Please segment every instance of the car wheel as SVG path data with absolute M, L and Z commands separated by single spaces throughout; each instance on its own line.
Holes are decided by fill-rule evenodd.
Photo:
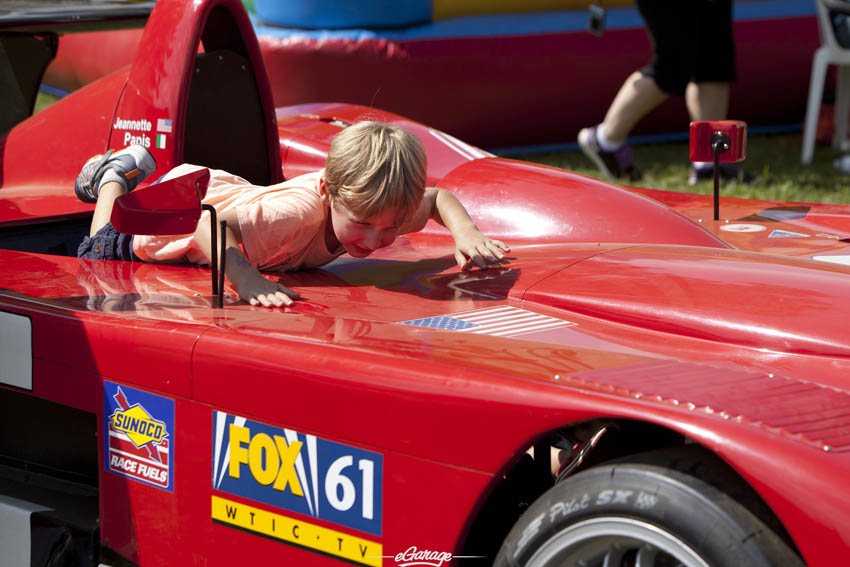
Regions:
M 532 504 L 509 533 L 494 563 L 495 567 L 650 567 L 803 566 L 802 561 L 787 541 L 777 534 L 781 531 L 775 520 L 758 497 L 710 453 L 695 447 L 651 453 L 640 457 L 588 469 L 558 483 Z

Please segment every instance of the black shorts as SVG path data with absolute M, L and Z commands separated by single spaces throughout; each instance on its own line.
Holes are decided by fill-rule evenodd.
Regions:
M 133 236 L 119 233 L 109 221 L 91 237 L 86 236 L 78 248 L 77 255 L 80 258 L 131 261 L 142 261 L 133 253 L 132 244 Z
M 735 56 L 732 21 L 732 0 L 636 0 L 637 7 L 646 25 L 653 50 L 653 57 L 650 63 L 640 70 L 642 74 L 652 77 L 663 92 L 670 94 L 684 95 L 688 82 L 731 82 L 735 80 Z

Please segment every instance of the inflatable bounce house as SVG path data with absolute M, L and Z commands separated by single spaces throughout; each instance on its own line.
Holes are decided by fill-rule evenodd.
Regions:
M 606 9 L 603 33 L 590 33 L 588 0 L 286 0 L 255 0 L 249 4 L 278 107 L 311 102 L 350 102 L 386 109 L 439 128 L 473 144 L 503 153 L 520 148 L 570 146 L 580 128 L 600 121 L 623 80 L 649 60 L 651 50 L 643 24 L 631 0 L 595 0 Z M 804 117 L 812 56 L 819 43 L 814 0 L 738 0 L 733 3 L 738 79 L 732 90 L 730 117 L 744 120 L 754 127 L 799 127 Z M 45 83 L 70 90 L 131 61 L 142 30 L 76 35 L 62 36 L 58 56 L 47 72 Z M 682 100 L 673 97 L 639 124 L 635 135 L 687 132 L 688 117 Z

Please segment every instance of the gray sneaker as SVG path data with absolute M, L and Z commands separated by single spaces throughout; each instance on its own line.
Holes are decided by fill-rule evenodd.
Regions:
M 632 161 L 632 151 L 630 146 L 624 143 L 616 152 L 609 152 L 602 149 L 599 145 L 596 132 L 597 126 L 582 129 L 579 133 L 578 142 L 583 152 L 599 169 L 608 179 L 613 180 L 626 176 L 632 181 L 637 181 L 642 178 L 642 174 Z
M 112 181 L 120 183 L 127 193 L 131 191 L 149 175 L 156 170 L 156 161 L 147 149 L 139 145 L 133 145 L 116 152 L 109 150 L 105 155 L 97 155 L 89 159 L 83 167 L 75 182 L 75 195 L 82 201 L 88 203 L 96 203 L 100 187 L 105 183 Z

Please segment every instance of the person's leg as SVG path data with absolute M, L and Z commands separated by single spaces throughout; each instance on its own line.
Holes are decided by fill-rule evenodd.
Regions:
M 156 169 L 156 162 L 148 150 L 141 146 L 131 146 L 114 153 L 110 151 L 103 155 L 94 156 L 85 163 L 75 181 L 75 193 L 80 200 L 87 203 L 96 203 L 89 234 L 78 247 L 78 257 L 100 259 L 130 259 L 133 257 L 131 249 L 124 251 L 130 240 L 127 235 L 121 235 L 116 232 L 110 223 L 113 206 L 117 197 L 133 189 Z
M 75 182 L 75 193 L 82 202 L 96 203 L 90 230 L 90 237 L 109 222 L 114 202 L 117 197 L 132 190 L 151 173 L 156 169 L 156 162 L 148 150 L 141 146 L 131 146 L 114 153 L 111 151 L 104 155 L 94 156 L 84 164 Z
M 719 82 L 690 82 L 687 87 L 685 95 L 687 110 L 692 121 L 724 120 L 727 116 L 729 95 L 729 83 Z M 702 180 L 710 179 L 713 175 L 713 162 L 693 162 L 688 182 L 692 185 Z
M 601 128 L 602 137 L 617 142 L 623 142 L 638 122 L 663 102 L 670 95 L 684 95 L 689 80 L 692 63 L 692 31 L 686 23 L 691 21 L 694 9 L 690 1 L 636 0 L 636 5 L 645 24 L 653 53 L 651 61 L 645 66 L 631 75 L 623 85 L 609 108 Z
M 75 182 L 75 193 L 79 200 L 88 203 L 96 203 L 98 199 L 98 192 L 101 186 L 110 182 L 117 182 L 127 191 L 131 191 L 157 168 L 155 160 L 148 150 L 142 146 L 136 145 L 126 147 L 118 152 L 109 151 L 104 155 L 98 155 L 91 158 L 84 164 Z
M 92 220 L 89 236 L 91 237 L 110 221 L 113 206 L 116 198 L 122 195 L 126 192 L 123 186 L 117 182 L 107 182 L 101 185 L 98 192 L 98 196 Z
M 687 31 L 681 24 L 690 3 L 678 1 L 636 0 L 638 10 L 645 24 L 654 55 L 648 65 L 630 75 L 622 85 L 608 109 L 603 122 L 595 127 L 585 128 L 579 132 L 578 142 L 582 150 L 609 179 L 627 175 L 634 181 L 641 178 L 641 174 L 632 162 L 631 150 L 625 140 L 640 120 L 665 100 L 669 94 L 683 94 L 688 80 L 687 66 L 688 50 L 683 47 L 689 36 Z
M 693 82 L 688 85 L 686 93 L 686 102 L 691 121 L 726 120 L 728 113 L 730 82 Z M 721 163 L 720 168 L 720 174 L 724 179 L 737 180 L 749 184 L 755 177 L 752 173 L 742 170 L 734 163 Z M 713 178 L 713 162 L 694 162 L 688 181 L 690 185 Z
M 655 80 L 640 71 L 635 71 L 625 81 L 612 102 L 600 127 L 602 136 L 616 146 L 623 143 L 638 121 L 664 101 L 668 95 L 659 88 Z
M 692 32 L 697 39 L 694 49 L 692 74 L 685 93 L 687 109 L 692 120 L 723 120 L 727 118 L 731 82 L 735 80 L 735 50 L 732 23 L 732 0 L 715 0 L 711 2 L 698 4 L 692 17 L 694 28 Z
M 694 34 L 697 39 L 692 76 L 686 91 L 686 104 L 691 120 L 695 121 L 716 120 L 726 120 L 728 116 L 731 83 L 736 79 L 735 52 L 732 17 L 732 0 L 714 0 L 698 4 L 694 20 Z M 698 162 L 693 164 L 693 168 L 689 177 L 689 184 L 713 178 L 713 162 Z M 725 163 L 720 165 L 720 174 L 723 178 L 749 182 L 754 176 L 740 169 L 735 164 Z
M 600 170 L 607 178 L 612 179 L 627 176 L 633 181 L 641 179 L 641 172 L 633 165 L 631 149 L 626 142 L 627 136 L 639 120 L 664 100 L 667 95 L 660 90 L 654 79 L 640 71 L 636 71 L 627 78 L 612 102 L 602 123 L 596 126 L 582 129 L 579 133 L 578 143 L 584 153 Z
M 689 114 L 692 121 L 723 120 L 727 118 L 729 100 L 730 86 L 729 82 L 690 82 L 686 90 L 686 103 Z

